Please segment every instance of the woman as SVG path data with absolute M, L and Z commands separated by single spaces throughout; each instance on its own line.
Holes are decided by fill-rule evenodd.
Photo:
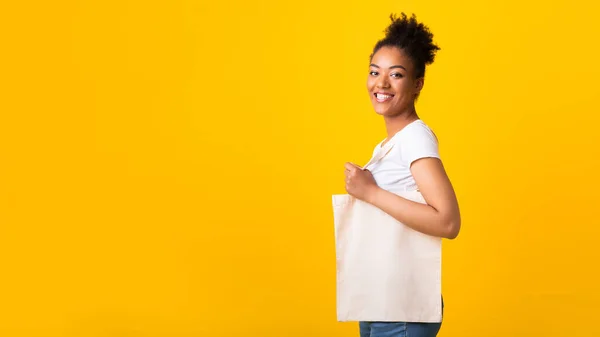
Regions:
M 418 117 L 415 107 L 415 102 L 424 85 L 425 67 L 434 61 L 435 54 L 439 47 L 432 42 L 433 35 L 426 26 L 416 20 L 415 14 L 409 18 L 404 13 L 399 17 L 391 16 L 392 23 L 387 27 L 385 37 L 376 44 L 371 55 L 367 87 L 375 112 L 383 117 L 388 137 L 375 147 L 374 154 L 384 145 L 391 141 L 394 146 L 384 159 L 369 169 L 364 169 L 352 163 L 345 163 L 346 191 L 356 198 L 372 204 L 412 229 L 433 236 L 450 239 L 454 239 L 459 233 L 461 220 L 458 204 L 453 188 L 440 159 L 437 140 L 430 128 Z M 360 337 L 435 337 L 442 323 L 396 322 L 359 322 Z M 422 204 L 405 199 L 389 191 L 389 189 L 419 190 L 427 204 Z

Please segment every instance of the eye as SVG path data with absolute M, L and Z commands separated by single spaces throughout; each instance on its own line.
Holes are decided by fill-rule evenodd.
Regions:
M 390 75 L 394 78 L 401 78 L 404 76 L 400 73 L 394 73 Z
M 368 73 L 372 76 L 377 76 L 378 74 L 379 73 L 375 71 L 371 71 Z

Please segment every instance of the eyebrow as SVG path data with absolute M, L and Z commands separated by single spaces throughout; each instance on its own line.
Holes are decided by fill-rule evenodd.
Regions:
M 396 65 L 389 67 L 389 69 L 400 68 L 405 70 L 406 72 L 406 68 L 401 65 Z M 370 66 L 377 68 L 381 68 L 378 65 L 374 64 L 370 64 Z

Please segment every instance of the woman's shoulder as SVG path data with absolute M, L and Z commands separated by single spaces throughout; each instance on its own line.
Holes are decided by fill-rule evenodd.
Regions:
M 404 128 L 399 136 L 402 140 L 407 141 L 418 139 L 431 139 L 437 142 L 437 138 L 434 133 L 431 127 L 421 119 L 419 119 L 409 124 Z

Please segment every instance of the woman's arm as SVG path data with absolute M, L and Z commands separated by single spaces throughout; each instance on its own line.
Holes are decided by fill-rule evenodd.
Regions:
M 429 235 L 451 239 L 456 238 L 460 230 L 461 220 L 457 199 L 453 188 L 441 161 L 437 158 L 423 158 L 414 161 L 411 167 L 411 172 L 421 193 L 427 204 L 410 201 L 375 185 L 370 185 L 369 192 L 364 194 L 364 201 L 372 204 L 402 223 L 418 231 Z

